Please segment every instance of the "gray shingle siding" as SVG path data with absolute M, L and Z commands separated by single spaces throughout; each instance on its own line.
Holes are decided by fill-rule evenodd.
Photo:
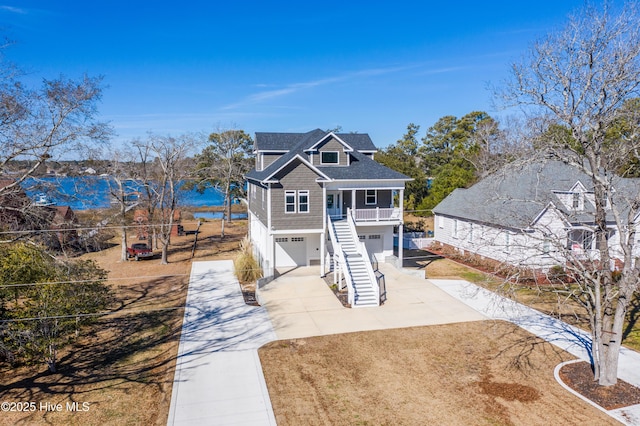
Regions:
M 334 165 L 329 165 L 325 167 L 348 166 L 348 153 L 344 151 L 345 147 L 339 142 L 333 138 L 331 138 L 318 147 L 318 152 L 316 155 L 314 152 L 314 165 L 318 165 L 322 164 L 322 152 L 338 152 L 338 163 Z
M 383 208 L 389 208 L 391 205 L 391 190 L 377 190 L 377 201 L 375 205 L 367 205 L 365 202 L 365 197 L 366 191 L 362 190 L 360 191 L 356 191 L 356 209 L 375 209 L 376 207 Z
M 267 209 L 268 195 L 267 193 L 268 189 L 254 183 L 249 183 L 248 192 L 248 197 L 249 209 L 266 227 L 267 225 L 268 218 Z M 255 188 L 255 198 L 252 194 L 252 187 Z M 262 197 L 264 195 L 264 202 L 263 204 Z
M 319 176 L 307 166 L 299 161 L 295 161 L 282 170 L 278 175 L 281 183 L 272 185 L 272 219 L 271 223 L 274 230 L 307 229 L 321 229 L 323 225 L 323 194 L 321 185 L 316 180 Z M 285 213 L 285 190 L 309 190 L 309 213 Z M 296 192 L 296 209 L 298 200 Z
M 263 155 L 262 164 L 263 169 L 265 169 L 284 154 L 281 153 L 279 154 L 265 153 L 261 155 Z

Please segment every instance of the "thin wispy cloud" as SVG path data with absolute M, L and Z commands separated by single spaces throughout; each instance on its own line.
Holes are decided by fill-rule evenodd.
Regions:
M 21 14 L 26 14 L 28 13 L 26 9 L 19 8 L 11 6 L 5 5 L 0 5 L 0 10 L 4 10 L 12 13 Z
M 436 68 L 424 70 L 418 73 L 418 75 L 424 75 L 443 74 L 448 73 L 455 72 L 467 69 L 469 67 L 461 66 L 453 66 L 455 67 L 450 67 Z
M 401 67 L 375 68 L 360 70 L 333 77 L 331 77 L 299 83 L 293 83 L 277 89 L 261 91 L 250 95 L 239 101 L 222 107 L 221 110 L 227 110 L 261 103 L 286 96 L 300 91 L 321 86 L 325 86 L 334 83 L 343 82 L 352 79 L 365 76 L 377 76 L 399 72 L 415 67 L 413 66 L 403 66 Z M 269 87 L 265 84 L 259 84 L 258 87 Z

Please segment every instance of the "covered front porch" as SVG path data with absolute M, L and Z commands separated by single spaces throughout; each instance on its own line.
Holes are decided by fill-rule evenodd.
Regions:
M 404 188 L 373 187 L 371 188 L 358 188 L 340 189 L 325 188 L 325 206 L 327 213 L 331 219 L 346 218 L 347 213 L 351 212 L 353 219 L 358 225 L 367 224 L 389 224 L 398 225 L 402 223 L 403 202 Z

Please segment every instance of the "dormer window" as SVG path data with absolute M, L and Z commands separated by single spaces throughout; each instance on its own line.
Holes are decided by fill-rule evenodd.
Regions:
M 583 202 L 582 193 L 580 192 L 575 192 L 571 194 L 571 207 L 575 210 L 582 210 L 583 208 Z
M 338 164 L 339 162 L 339 153 L 336 151 L 324 151 L 322 152 L 321 153 L 321 164 Z
M 576 192 L 572 193 L 572 208 L 575 210 L 581 209 L 580 208 L 581 194 Z

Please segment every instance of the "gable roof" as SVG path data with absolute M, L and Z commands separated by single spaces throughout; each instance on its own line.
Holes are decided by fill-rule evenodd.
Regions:
M 355 151 L 348 153 L 352 156 L 350 165 L 346 167 L 324 166 L 318 166 L 317 168 L 332 179 L 337 180 L 357 180 L 361 179 L 374 180 L 401 180 L 406 181 L 412 179 L 403 174 L 393 170 L 373 160 L 370 157 Z
M 289 164 L 297 160 L 299 161 L 324 179 L 330 179 L 329 177 L 308 161 L 302 156 L 298 153 L 294 152 L 294 156 L 288 156 L 288 160 L 285 162 L 281 162 L 282 164 L 277 168 L 268 167 L 270 174 L 260 180 L 269 181 L 277 174 Z
M 592 222 L 594 207 L 585 201 L 585 210 L 578 212 L 568 211 L 555 192 L 569 192 L 579 181 L 589 193 L 593 190 L 590 177 L 578 169 L 563 162 L 554 160 L 510 164 L 467 189 L 456 189 L 433 209 L 433 213 L 516 229 L 527 229 L 542 211 L 552 204 L 573 222 Z M 640 188 L 640 180 L 620 178 L 615 186 L 621 196 L 621 190 L 627 194 L 637 193 Z
M 344 134 L 336 135 L 356 150 L 347 152 L 351 157 L 351 164 L 347 166 L 324 166 L 312 165 L 309 161 L 309 156 L 305 151 L 332 134 L 318 129 L 309 132 L 296 134 L 290 133 L 256 133 L 256 149 L 263 151 L 274 151 L 283 150 L 287 144 L 291 144 L 285 153 L 263 170 L 259 171 L 253 169 L 244 176 L 248 179 L 263 182 L 269 179 L 276 173 L 296 158 L 301 160 L 319 175 L 327 179 L 336 180 L 357 180 L 361 179 L 390 180 L 412 180 L 412 179 L 381 164 L 362 154 L 357 150 L 376 151 L 375 147 L 367 134 Z
M 303 133 L 284 133 L 256 132 L 254 147 L 256 151 L 272 151 L 281 152 L 291 150 L 299 145 L 303 139 L 308 146 L 303 146 L 303 150 L 310 148 L 322 140 L 327 136 L 334 133 L 324 131 L 320 129 L 316 129 L 309 132 Z M 373 152 L 378 151 L 368 134 L 352 133 L 340 133 L 334 135 L 353 149 L 358 151 Z

